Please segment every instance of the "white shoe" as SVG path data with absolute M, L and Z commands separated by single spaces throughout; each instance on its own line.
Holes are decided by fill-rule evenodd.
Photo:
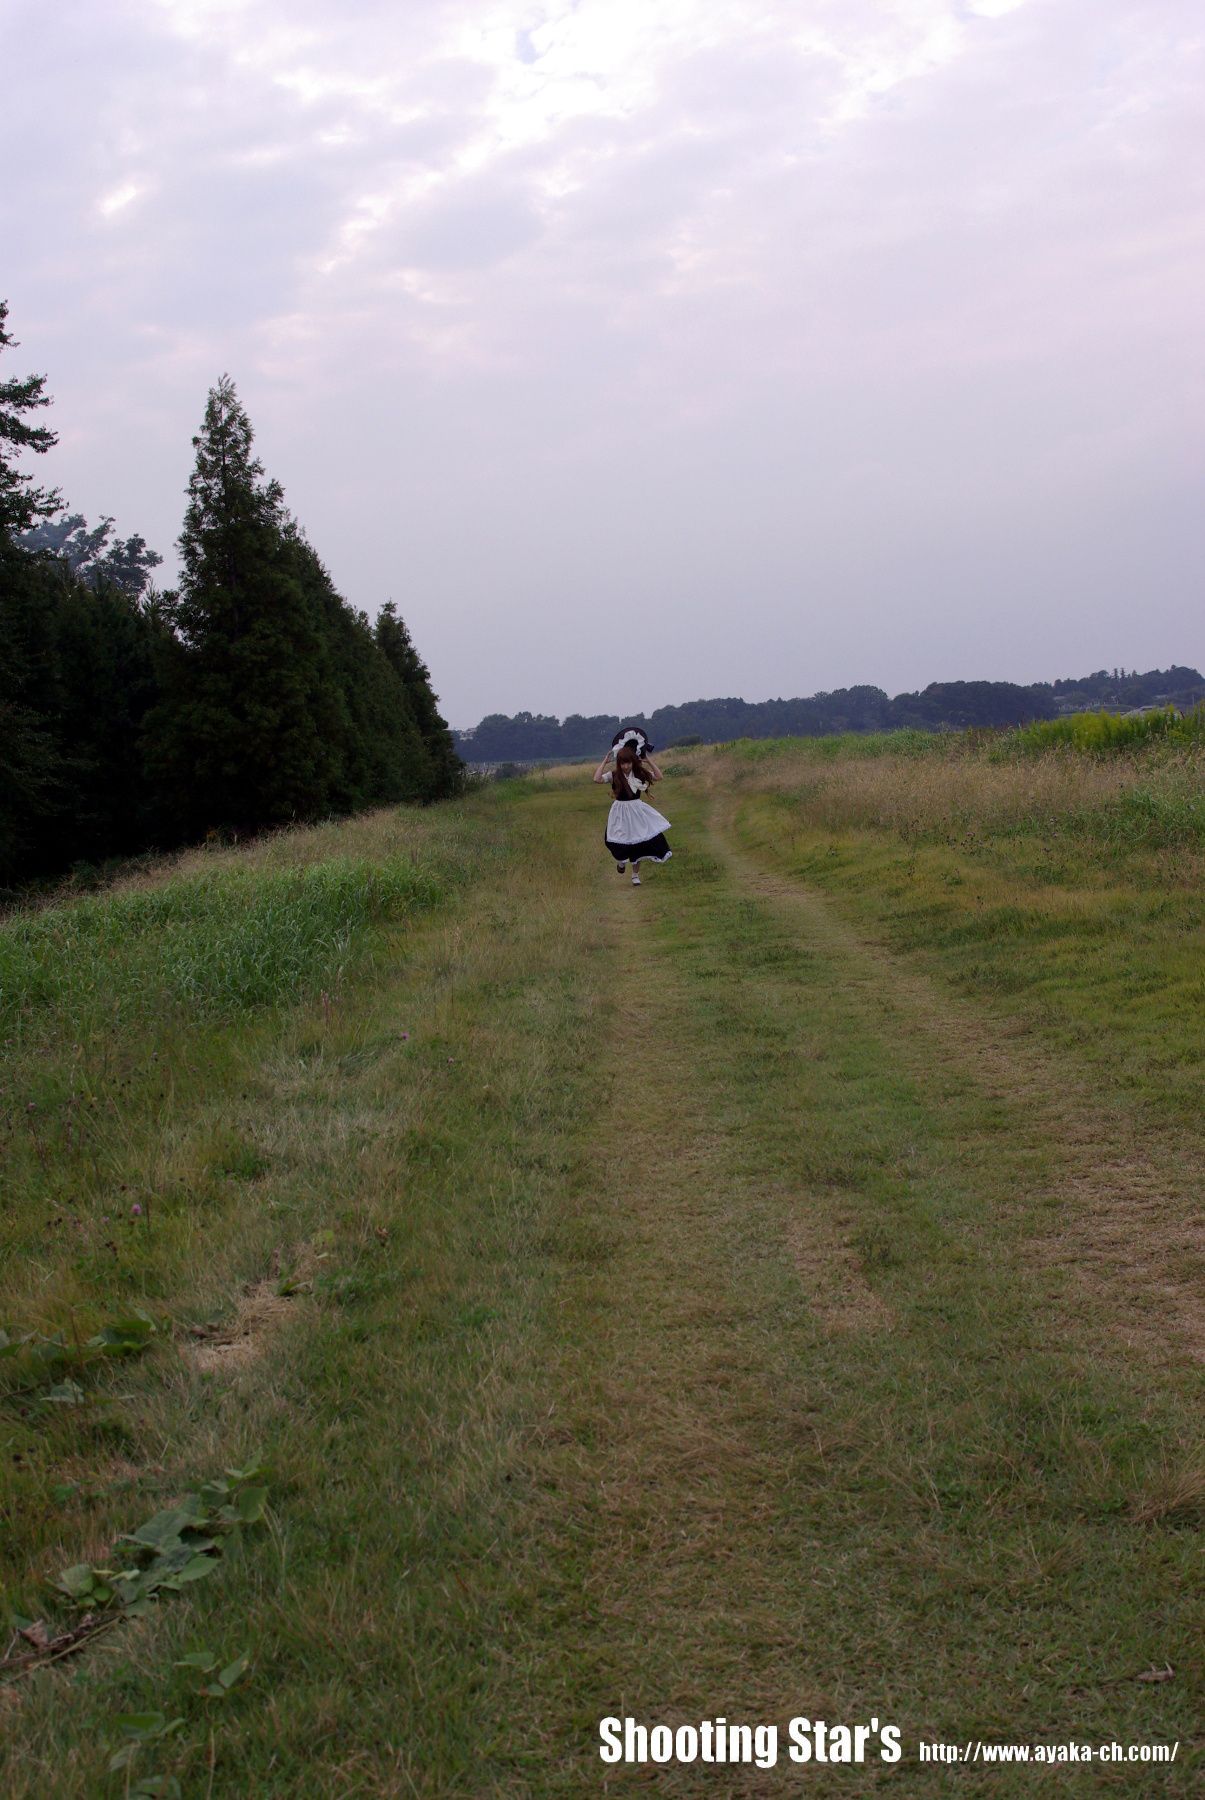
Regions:
M 641 879 L 638 874 L 634 873 L 632 877 L 632 885 L 641 885 Z

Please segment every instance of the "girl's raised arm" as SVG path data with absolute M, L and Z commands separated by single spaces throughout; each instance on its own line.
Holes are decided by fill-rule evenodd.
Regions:
M 642 760 L 650 772 L 654 780 L 658 780 L 663 779 L 662 772 L 654 761 L 647 754 Z
M 592 779 L 595 783 L 599 783 L 607 778 L 605 774 L 606 769 L 611 757 L 611 752 L 609 749 L 600 762 L 593 775 Z

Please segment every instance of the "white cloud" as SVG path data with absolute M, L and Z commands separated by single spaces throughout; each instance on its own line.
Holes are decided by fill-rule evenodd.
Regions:
M 102 216 L 108 218 L 124 210 L 134 202 L 144 190 L 137 182 L 126 182 L 101 197 L 97 203 L 97 209 Z

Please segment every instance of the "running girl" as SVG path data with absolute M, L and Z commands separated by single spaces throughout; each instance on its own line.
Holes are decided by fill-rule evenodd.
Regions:
M 616 742 L 599 764 L 593 776 L 594 783 L 610 782 L 613 797 L 605 831 L 605 843 L 615 860 L 618 873 L 623 874 L 629 861 L 632 866 L 632 885 L 642 885 L 638 867 L 642 861 L 667 862 L 672 854 L 664 835 L 671 823 L 641 797 L 654 782 L 662 779 L 662 772 L 652 760 L 644 733 L 631 729 L 617 735 Z M 613 754 L 615 759 L 614 767 L 607 772 Z

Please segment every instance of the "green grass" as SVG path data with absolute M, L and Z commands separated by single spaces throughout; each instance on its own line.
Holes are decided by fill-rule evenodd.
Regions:
M 255 870 L 232 867 L 16 918 L 0 928 L 0 1031 L 45 1008 L 76 1020 L 98 996 L 119 996 L 122 1010 L 176 1007 L 221 1016 L 297 998 L 324 983 L 337 983 L 348 958 L 369 927 L 438 904 L 442 888 L 431 871 L 396 856 L 382 860 L 336 858 L 310 867 Z
M 1175 1337 L 1174 1267 L 1149 1261 L 1154 1213 L 1135 1221 L 1124 1291 L 1093 1255 L 1081 1146 L 1153 1158 L 1156 1139 L 1124 1141 L 1125 1105 L 1142 1109 L 1170 996 L 1190 994 L 1193 902 L 1148 843 L 1122 853 L 1069 834 L 1058 884 L 1032 873 L 1008 768 L 971 792 L 940 759 L 856 758 L 826 757 L 820 786 L 791 750 L 759 760 L 702 749 L 662 791 L 676 855 L 637 891 L 615 879 L 600 840 L 605 802 L 578 771 L 493 786 L 457 806 L 367 818 L 183 862 L 126 890 L 9 920 L 24 989 L 9 1015 L 0 1324 L 78 1342 L 142 1306 L 157 1328 L 131 1355 L 76 1359 L 77 1403 L 47 1403 L 61 1367 L 0 1362 L 0 1566 L 8 1608 L 60 1624 L 72 1616 L 53 1584 L 68 1565 L 104 1566 L 119 1538 L 211 1476 L 262 1454 L 270 1466 L 267 1521 L 236 1534 L 212 1575 L 72 1657 L 0 1689 L 6 1794 L 120 1795 L 127 1776 L 106 1772 L 123 1713 L 160 1711 L 182 1729 L 138 1751 L 132 1770 L 202 1795 L 574 1795 L 647 1786 L 649 1772 L 601 1771 L 599 1717 L 894 1720 L 904 1728 L 904 1768 L 826 1771 L 825 1792 L 945 1794 L 950 1775 L 916 1763 L 916 1738 L 1182 1743 L 1157 1792 L 1194 1792 L 1194 1556 L 1203 1503 L 1198 1382 Z M 1187 1153 L 1200 1068 L 1167 1033 L 1180 1087 L 1152 1113 L 1172 1150 Z M 1150 1793 L 1149 1769 L 1056 1775 L 1060 1793 Z M 187 1652 L 251 1664 L 225 1698 L 202 1697 Z M 954 805 L 978 819 L 976 847 L 904 836 Z M 967 1793 L 1030 1794 L 1031 1774 L 965 1770 Z M 995 1042 L 1005 1026 L 1044 1058 L 1038 1088 Z M 1165 1306 L 1166 1334 L 1128 1331 L 1136 1303 Z M 699 1793 L 698 1769 L 657 1774 L 666 1795 Z M 785 1764 L 754 1791 L 797 1793 L 800 1771 Z M 1106 1222 L 1124 1259 L 1128 1226 L 1115 1207 Z M 1170 1661 L 1169 1683 L 1133 1678 Z
M 712 749 L 754 766 L 791 756 L 822 763 L 849 758 L 868 758 L 886 755 L 909 758 L 946 755 L 953 743 L 962 744 L 964 734 L 947 734 L 910 728 L 880 732 L 852 732 L 812 737 L 792 737 L 738 740 L 730 745 L 716 745 Z

